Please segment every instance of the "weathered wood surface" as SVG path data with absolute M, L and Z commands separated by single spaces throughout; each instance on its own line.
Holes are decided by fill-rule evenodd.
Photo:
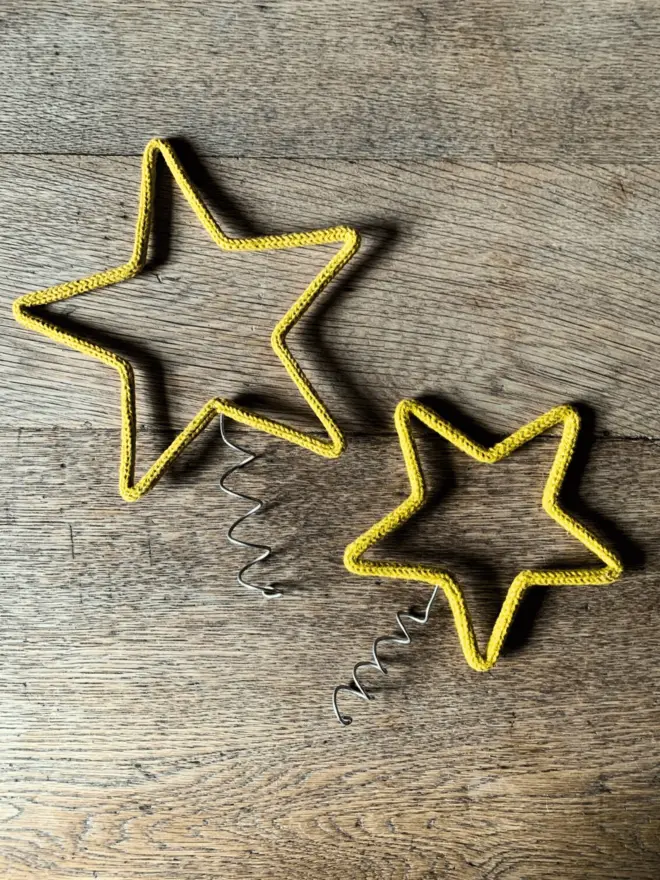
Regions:
M 507 432 L 559 402 L 578 400 L 592 405 L 598 413 L 598 430 L 622 436 L 660 436 L 659 301 L 660 166 L 504 165 L 416 162 L 199 161 L 183 151 L 222 223 L 233 235 L 290 230 L 347 221 L 364 233 L 363 250 L 291 336 L 291 345 L 338 419 L 350 431 L 390 430 L 392 408 L 402 396 L 442 394 L 496 431 Z M 268 342 L 272 326 L 330 256 L 326 248 L 267 254 L 225 254 L 210 242 L 164 171 L 161 181 L 154 270 L 126 284 L 75 299 L 59 307 L 71 322 L 133 359 L 138 372 L 140 425 L 152 428 L 183 426 L 210 396 L 244 394 L 277 402 L 283 416 L 312 424 Z M 1 365 L 0 409 L 4 426 L 116 427 L 118 420 L 117 380 L 112 371 L 17 326 L 10 316 L 10 302 L 17 294 L 124 262 L 131 249 L 139 168 L 138 158 L 54 157 L 8 157 L 0 165 L 0 214 L 6 219 L 0 239 Z
M 10 880 L 248 880 L 328 878 L 507 880 L 655 880 L 660 874 L 659 620 L 660 386 L 659 348 L 660 12 L 657 4 L 614 0 L 528 0 L 263 2 L 3 0 L 0 9 L 0 874 Z M 363 251 L 290 338 L 292 348 L 351 438 L 348 455 L 332 463 L 250 432 L 237 436 L 263 456 L 233 481 L 270 501 L 266 514 L 244 526 L 245 536 L 271 541 L 276 553 L 263 572 L 281 582 L 285 597 L 267 605 L 234 582 L 244 555 L 225 541 L 226 527 L 244 509 L 221 495 L 218 476 L 235 458 L 210 429 L 145 500 L 128 506 L 117 496 L 118 394 L 112 371 L 16 326 L 9 313 L 15 295 L 125 261 L 131 245 L 141 150 L 152 135 L 174 138 L 222 225 L 236 236 L 350 222 L 364 234 Z M 402 395 L 432 396 L 446 414 L 503 435 L 558 402 L 585 404 L 584 481 L 568 487 L 567 502 L 623 554 L 627 574 L 614 587 L 532 592 L 496 670 L 480 676 L 465 666 L 444 600 L 409 648 L 393 652 L 389 677 L 374 676 L 375 702 L 345 701 L 356 722 L 342 730 L 332 715 L 330 695 L 380 634 L 391 632 L 395 612 L 429 595 L 414 586 L 352 578 L 340 563 L 344 545 L 405 495 L 406 480 L 391 422 L 392 407 Z M 62 319 L 131 358 L 138 376 L 140 469 L 211 395 L 241 396 L 300 425 L 313 424 L 267 344 L 272 325 L 326 260 L 327 250 L 229 256 L 212 247 L 165 176 L 160 182 L 152 269 L 136 280 L 59 306 Z M 484 641 L 510 578 L 523 566 L 586 563 L 587 554 L 539 510 L 539 496 L 557 439 L 546 436 L 494 468 L 475 465 L 430 436 L 423 439 L 424 460 L 438 493 L 433 508 L 379 551 L 446 564 L 464 584 Z
M 526 0 L 461 0 L 373 0 L 367 4 L 336 0 L 321 4 L 295 0 L 268 0 L 264 2 L 147 0 L 136 4 L 91 0 L 3 1 L 0 16 L 0 55 L 3 59 L 0 113 L 0 151 L 136 153 L 152 135 L 179 134 L 191 137 L 205 154 L 268 156 L 350 157 L 458 155 L 500 159 L 577 157 L 599 161 L 659 159 L 660 13 L 655 3 L 620 0 Z
M 617 586 L 540 592 L 519 620 L 509 650 L 490 674 L 473 674 L 463 662 L 444 600 L 409 648 L 393 651 L 390 676 L 372 678 L 378 693 L 372 705 L 346 699 L 356 722 L 342 730 L 331 713 L 330 692 L 368 652 L 373 636 L 391 631 L 395 611 L 428 595 L 419 587 L 354 578 L 340 564 L 344 544 L 402 497 L 406 482 L 395 437 L 355 439 L 346 456 L 333 464 L 247 431 L 238 439 L 263 455 L 250 469 L 233 478 L 240 488 L 266 497 L 272 505 L 244 534 L 271 541 L 277 553 L 265 571 L 282 582 L 286 597 L 268 604 L 234 584 L 234 572 L 244 556 L 225 542 L 224 529 L 242 507 L 223 499 L 217 477 L 234 458 L 212 437 L 198 456 L 188 456 L 173 476 L 134 506 L 122 503 L 115 490 L 116 431 L 4 430 L 0 433 L 4 511 L 0 545 L 0 755 L 0 874 L 14 880 L 96 878 L 360 878 L 609 878 L 619 880 L 655 879 L 660 861 L 657 671 L 660 630 L 657 583 L 660 449 L 656 441 L 598 439 L 590 451 L 582 487 L 570 489 L 566 501 L 622 551 L 630 570 Z M 499 466 L 480 466 L 430 437 L 423 438 L 423 456 L 439 495 L 430 511 L 405 537 L 407 556 L 448 563 L 466 585 L 482 635 L 488 631 L 501 590 L 520 566 L 588 561 L 584 551 L 539 510 L 540 491 L 557 439 L 541 438 Z M 165 440 L 161 435 L 141 434 L 142 451 L 153 454 Z M 387 552 L 404 553 L 398 538 Z

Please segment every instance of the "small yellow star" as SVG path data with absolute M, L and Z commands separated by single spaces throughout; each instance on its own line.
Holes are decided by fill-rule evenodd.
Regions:
M 328 284 L 355 254 L 360 243 L 356 230 L 342 226 L 306 232 L 245 238 L 230 238 L 224 234 L 194 188 L 171 146 L 165 141 L 155 139 L 148 143 L 144 152 L 133 253 L 125 264 L 79 279 L 20 296 L 13 304 L 13 314 L 19 323 L 113 367 L 120 375 L 122 424 L 119 484 L 120 495 L 127 501 L 137 500 L 150 489 L 185 448 L 220 414 L 298 445 L 327 458 L 338 457 L 345 448 L 344 436 L 284 342 L 287 334 Z M 338 243 L 342 245 L 276 325 L 271 336 L 272 347 L 292 380 L 327 432 L 328 439 L 320 438 L 259 415 L 226 399 L 216 398 L 210 399 L 139 480 L 135 483 L 135 452 L 136 436 L 135 381 L 130 363 L 112 352 L 64 330 L 49 320 L 32 312 L 32 308 L 60 301 L 132 278 L 144 270 L 154 215 L 154 194 L 158 152 L 162 155 L 171 173 L 197 217 L 212 239 L 221 249 L 229 251 L 256 251 Z
M 449 602 L 463 652 L 468 664 L 477 671 L 487 671 L 497 661 L 517 608 L 526 590 L 533 585 L 599 585 L 614 582 L 623 571 L 619 558 L 560 506 L 558 498 L 565 475 L 573 453 L 579 429 L 579 415 L 573 407 L 566 405 L 554 408 L 490 448 L 475 443 L 428 407 L 416 401 L 406 399 L 399 402 L 395 411 L 395 423 L 412 491 L 406 500 L 350 544 L 344 552 L 344 564 L 353 574 L 411 580 L 442 588 Z M 363 555 L 375 544 L 409 520 L 425 503 L 427 493 L 411 426 L 413 416 L 458 448 L 478 461 L 492 464 L 502 460 L 527 442 L 556 425 L 563 424 L 561 439 L 542 496 L 542 507 L 554 520 L 598 557 L 603 563 L 602 567 L 559 570 L 525 570 L 518 573 L 507 593 L 489 639 L 485 655 L 480 654 L 473 625 L 462 590 L 447 572 L 433 566 L 400 564 L 392 561 L 365 561 Z

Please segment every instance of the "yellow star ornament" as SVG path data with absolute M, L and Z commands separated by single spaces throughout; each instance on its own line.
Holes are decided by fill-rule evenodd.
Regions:
M 395 411 L 395 423 L 412 491 L 406 500 L 349 545 L 344 552 L 344 562 L 349 571 L 358 575 L 411 580 L 442 588 L 448 600 L 464 655 L 469 665 L 476 671 L 488 671 L 497 661 L 517 608 L 526 590 L 533 585 L 559 586 L 608 584 L 619 578 L 623 569 L 619 558 L 561 507 L 558 500 L 562 484 L 574 450 L 579 428 L 579 415 L 573 407 L 567 405 L 556 407 L 518 430 L 507 438 L 489 448 L 474 442 L 428 407 L 416 401 L 406 399 L 399 402 Z M 405 523 L 424 506 L 427 492 L 411 427 L 413 417 L 478 461 L 494 465 L 537 436 L 557 425 L 563 426 L 560 442 L 542 495 L 542 505 L 547 514 L 598 557 L 603 563 L 602 567 L 549 570 L 524 570 L 517 574 L 507 593 L 489 639 L 485 655 L 480 652 L 471 618 L 462 590 L 447 572 L 435 566 L 401 564 L 393 561 L 368 561 L 363 558 L 365 553 L 379 541 Z
M 149 142 L 144 151 L 133 252 L 127 263 L 77 280 L 68 282 L 21 296 L 13 304 L 13 315 L 19 323 L 113 367 L 119 374 L 121 386 L 121 440 L 119 490 L 124 500 L 133 501 L 147 493 L 183 450 L 220 414 L 298 445 L 326 458 L 337 458 L 345 448 L 344 436 L 286 345 L 286 336 L 315 300 L 358 250 L 359 234 L 349 227 L 341 226 L 306 232 L 245 238 L 231 238 L 225 235 L 196 191 L 171 146 L 165 141 L 155 139 Z M 292 380 L 327 432 L 327 439 L 300 431 L 219 397 L 209 400 L 139 480 L 135 482 L 136 421 L 134 372 L 129 362 L 110 351 L 68 332 L 44 317 L 33 312 L 33 308 L 64 300 L 135 277 L 144 269 L 154 217 L 154 199 L 157 159 L 159 152 L 198 219 L 217 246 L 226 251 L 258 251 L 340 243 L 341 247 L 317 275 L 276 325 L 271 336 L 272 347 Z

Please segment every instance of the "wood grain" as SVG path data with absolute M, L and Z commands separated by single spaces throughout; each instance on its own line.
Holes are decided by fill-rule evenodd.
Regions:
M 657 4 L 622 0 L 393 0 L 305 2 L 3 0 L 0 11 L 0 876 L 9 880 L 310 880 L 445 880 L 655 880 L 660 874 L 659 624 L 660 390 L 658 297 L 660 206 L 660 12 Z M 237 458 L 222 447 L 215 427 L 203 434 L 150 496 L 131 506 L 117 496 L 118 394 L 112 371 L 15 325 L 9 307 L 16 295 L 123 262 L 131 248 L 140 152 L 153 135 L 172 138 L 225 230 L 241 235 L 350 223 L 363 233 L 363 250 L 289 339 L 295 353 L 350 437 L 349 453 L 332 463 L 251 432 L 236 435 L 261 458 L 232 481 L 269 502 L 265 514 L 242 527 L 247 537 L 270 542 L 276 553 L 257 576 L 279 582 L 285 597 L 267 604 L 234 581 L 245 556 L 226 542 L 225 530 L 244 508 L 221 495 L 218 477 Z M 483 440 L 504 435 L 556 403 L 579 402 L 585 431 L 565 503 L 621 553 L 627 571 L 616 586 L 530 592 L 497 668 L 480 676 L 464 664 L 444 599 L 408 648 L 392 651 L 389 676 L 373 676 L 374 702 L 345 699 L 356 723 L 342 730 L 331 711 L 331 693 L 369 653 L 373 638 L 392 631 L 395 613 L 429 594 L 409 584 L 352 578 L 340 562 L 344 545 L 405 496 L 406 479 L 390 417 L 402 396 L 422 396 Z M 150 271 L 132 282 L 57 306 L 60 320 L 130 358 L 138 375 L 138 468 L 143 468 L 211 395 L 233 396 L 300 426 L 314 425 L 267 344 L 272 326 L 329 256 L 323 249 L 277 254 L 223 255 L 209 243 L 166 178 L 161 180 Z M 446 565 L 465 587 L 481 641 L 487 637 L 507 585 L 521 567 L 586 563 L 589 556 L 539 510 L 540 490 L 558 440 L 545 436 L 494 468 L 478 466 L 429 435 L 421 435 L 423 458 L 436 494 L 428 510 L 376 552 Z
M 3 58 L 0 148 L 3 152 L 137 153 L 149 136 L 177 134 L 191 138 L 205 154 L 310 157 L 468 156 L 486 159 L 575 158 L 605 161 L 658 159 L 660 14 L 655 3 L 620 0 L 529 0 L 523 4 L 514 0 L 373 0 L 367 5 L 338 0 L 315 4 L 299 0 L 267 0 L 263 2 L 147 0 L 136 6 L 105 0 L 54 0 L 48 3 L 4 0 L 0 14 L 0 54 Z
M 356 432 L 390 430 L 392 408 L 404 396 L 439 393 L 492 429 L 505 433 L 562 401 L 583 401 L 598 412 L 598 430 L 620 436 L 660 437 L 660 366 L 653 354 L 660 343 L 658 233 L 660 226 L 660 166 L 493 165 L 447 162 L 305 162 L 289 160 L 202 161 L 182 150 L 223 225 L 234 234 L 290 230 L 344 222 L 356 225 L 365 237 L 362 251 L 291 337 L 292 347 L 344 428 Z M 273 254 L 225 254 L 208 240 L 163 174 L 152 271 L 128 283 L 70 301 L 58 309 L 83 332 L 130 357 L 138 371 L 139 421 L 145 428 L 181 428 L 211 395 L 244 395 L 300 424 L 314 425 L 268 345 L 272 326 L 329 257 L 326 247 Z M 117 382 L 112 371 L 15 325 L 8 308 L 15 295 L 122 262 L 130 251 L 139 165 L 136 159 L 76 157 L 11 157 L 0 166 L 0 213 L 8 219 L 0 239 L 1 277 L 0 402 L 3 424 L 9 427 L 118 426 Z
M 0 874 L 9 878 L 233 878 L 441 878 L 655 878 L 660 860 L 657 669 L 660 632 L 657 584 L 660 444 L 642 440 L 597 440 L 590 451 L 582 487 L 570 486 L 566 502 L 622 552 L 630 569 L 616 586 L 539 592 L 521 615 L 507 652 L 491 674 L 470 672 L 462 659 L 444 600 L 409 648 L 393 652 L 390 676 L 374 678 L 375 702 L 350 704 L 356 722 L 342 730 L 333 717 L 329 697 L 378 634 L 390 632 L 395 611 L 428 595 L 410 585 L 357 579 L 342 569 L 343 544 L 400 499 L 407 488 L 395 437 L 354 439 L 347 455 L 332 464 L 255 433 L 239 432 L 238 439 L 262 455 L 249 471 L 233 477 L 239 487 L 269 500 L 267 513 L 244 529 L 250 537 L 271 541 L 277 553 L 264 573 L 281 581 L 286 597 L 267 604 L 235 585 L 234 574 L 243 556 L 224 540 L 223 529 L 242 508 L 225 500 L 218 490 L 218 475 L 234 458 L 212 437 L 146 498 L 133 506 L 120 502 L 115 489 L 116 431 L 7 429 L 1 431 L 4 522 L 0 538 L 0 792 Z M 496 467 L 481 466 L 423 435 L 423 458 L 438 495 L 428 514 L 382 552 L 446 563 L 466 585 L 482 635 L 487 632 L 503 589 L 519 566 L 581 562 L 585 552 L 539 510 L 540 489 L 557 440 L 543 437 Z M 142 451 L 153 454 L 165 440 L 162 434 L 142 433 Z

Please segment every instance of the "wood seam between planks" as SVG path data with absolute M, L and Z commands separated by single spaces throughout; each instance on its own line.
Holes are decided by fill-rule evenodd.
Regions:
M 243 154 L 207 152 L 193 144 L 198 159 L 209 160 L 242 161 L 286 161 L 306 163 L 318 162 L 360 164 L 390 164 L 401 162 L 408 164 L 423 164 L 433 162 L 453 162 L 466 165 L 477 164 L 490 165 L 494 167 L 525 165 L 532 167 L 581 167 L 608 168 L 657 166 L 660 162 L 659 157 L 633 157 L 624 161 L 609 159 L 600 161 L 592 158 L 573 158 L 553 153 L 541 158 L 537 155 L 530 157 L 523 154 L 514 158 L 506 157 L 498 158 L 488 154 L 447 152 L 400 154 L 366 154 L 357 156 L 349 154 L 325 155 L 290 154 Z M 45 151 L 3 151 L 0 147 L 0 155 L 4 158 L 72 158 L 128 159 L 141 157 L 143 151 L 117 152 Z M 177 140 L 177 136 L 172 136 L 173 141 Z

